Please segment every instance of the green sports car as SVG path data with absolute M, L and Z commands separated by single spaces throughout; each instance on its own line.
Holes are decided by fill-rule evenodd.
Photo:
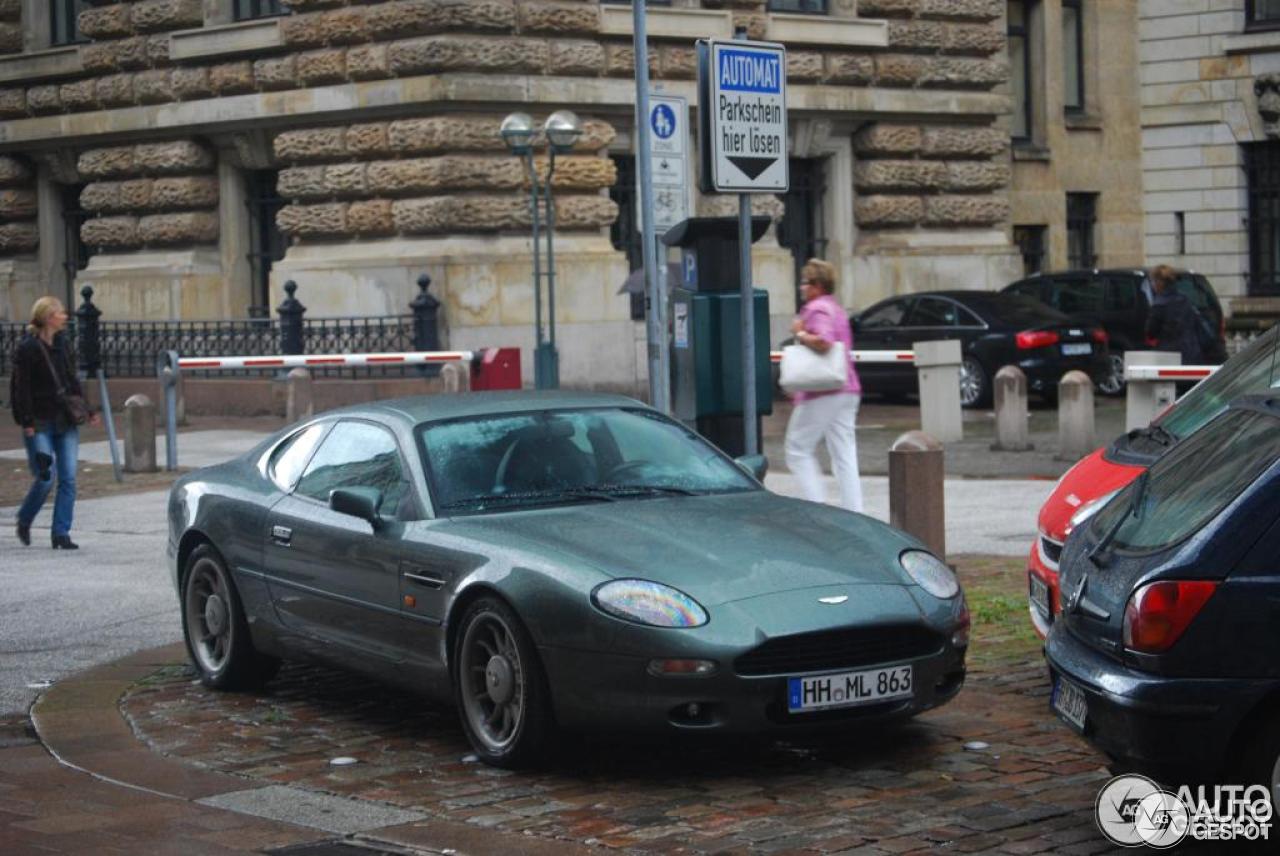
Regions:
M 189 474 L 175 484 L 168 499 L 169 551 L 188 650 L 204 684 L 217 689 L 252 687 L 272 677 L 282 658 L 307 657 L 366 672 L 456 704 L 479 758 L 501 767 L 536 763 L 559 729 L 787 734 L 911 716 L 949 701 L 962 686 L 970 617 L 954 573 L 910 536 L 865 516 L 774 494 L 763 488 L 764 458 L 730 459 L 683 425 L 628 397 L 569 393 L 478 393 L 394 400 L 333 411 L 283 430 L 238 459 Z

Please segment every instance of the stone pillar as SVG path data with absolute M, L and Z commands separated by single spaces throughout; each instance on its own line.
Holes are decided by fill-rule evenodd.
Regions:
M 960 396 L 960 368 L 962 360 L 961 344 L 957 339 L 912 343 L 919 377 L 919 394 L 922 430 L 938 441 L 944 443 L 959 441 L 963 436 L 962 410 Z
M 890 524 L 920 539 L 939 559 L 945 559 L 944 455 L 942 444 L 925 432 L 913 431 L 901 435 L 892 445 L 889 458 Z
M 1058 384 L 1059 448 L 1057 456 L 1058 460 L 1077 461 L 1095 448 L 1095 419 L 1093 383 L 1088 375 L 1078 370 L 1072 370 L 1065 374 Z
M 289 371 L 286 380 L 287 389 L 286 406 L 286 422 L 291 423 L 311 418 L 314 414 L 314 408 L 312 388 L 312 380 L 310 372 L 304 368 L 295 368 Z
M 130 473 L 153 472 L 157 471 L 156 431 L 156 407 L 145 394 L 135 394 L 126 401 L 124 407 L 125 458 L 124 471 Z
M 1176 399 L 1176 385 L 1172 382 L 1140 382 L 1126 382 L 1126 431 L 1143 428 Z M 1181 365 L 1181 354 L 1173 352 L 1141 351 L 1127 351 L 1125 355 L 1126 379 L 1129 366 L 1148 365 Z
M 1034 447 L 1029 441 L 1028 424 L 1027 383 L 1025 374 L 1017 366 L 1004 366 L 996 374 L 994 380 L 994 392 L 996 439 L 991 448 L 995 451 L 1027 451 Z

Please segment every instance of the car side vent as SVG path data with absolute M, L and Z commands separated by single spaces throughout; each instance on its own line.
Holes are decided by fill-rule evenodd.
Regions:
M 930 655 L 940 651 L 944 643 L 943 636 L 917 625 L 887 625 L 878 627 L 849 628 L 772 638 L 734 661 L 735 673 L 746 676 L 796 674 L 819 671 L 854 668 L 898 661 Z

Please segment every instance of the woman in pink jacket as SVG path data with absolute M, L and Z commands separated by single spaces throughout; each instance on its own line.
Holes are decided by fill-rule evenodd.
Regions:
M 825 353 L 837 342 L 843 344 L 850 359 L 847 381 L 841 389 L 823 392 L 797 392 L 794 397 L 794 407 L 786 432 L 785 453 L 788 469 L 796 476 L 805 499 L 822 503 L 825 499 L 816 451 L 818 442 L 825 439 L 840 492 L 841 506 L 859 513 L 863 507 L 855 435 L 855 425 L 861 397 L 861 386 L 852 361 L 853 340 L 846 312 L 833 295 L 836 274 L 832 265 L 819 259 L 810 259 L 801 270 L 801 297 L 805 302 L 792 326 L 796 342 L 819 353 Z

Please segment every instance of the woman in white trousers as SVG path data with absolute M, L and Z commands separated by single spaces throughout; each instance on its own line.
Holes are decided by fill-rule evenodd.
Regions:
M 856 418 L 861 398 L 861 386 L 852 360 L 853 340 L 846 313 L 834 296 L 835 276 L 833 265 L 818 259 L 811 259 L 802 267 L 800 289 L 804 304 L 792 327 L 796 343 L 825 354 L 835 343 L 842 343 L 850 357 L 847 381 L 841 389 L 825 392 L 797 392 L 793 398 L 794 405 L 785 436 L 785 455 L 788 468 L 797 479 L 805 500 L 825 502 L 821 471 L 816 453 L 818 441 L 825 440 L 840 493 L 840 505 L 852 511 L 861 512 L 863 508 L 855 435 Z

